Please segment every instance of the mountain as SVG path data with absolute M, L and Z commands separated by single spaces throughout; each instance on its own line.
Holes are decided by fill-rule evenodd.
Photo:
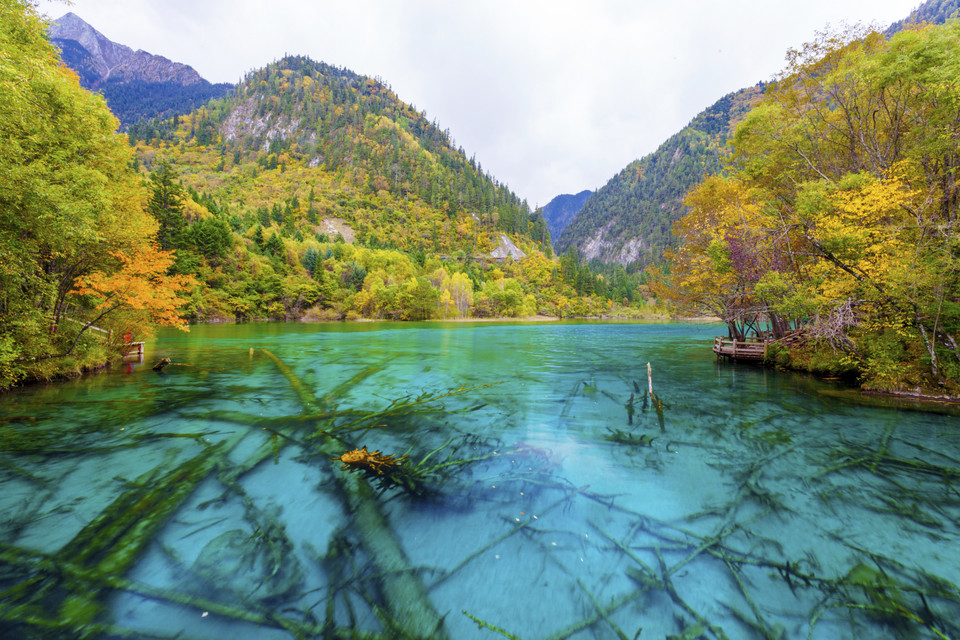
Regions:
M 292 207 L 298 223 L 309 211 L 308 202 L 313 202 L 318 214 L 321 199 L 356 223 L 359 239 L 397 245 L 410 231 L 384 217 L 383 225 L 367 224 L 360 212 L 369 212 L 377 199 L 389 203 L 389 209 L 407 209 L 418 203 L 442 214 L 448 223 L 466 217 L 479 232 L 503 232 L 524 236 L 545 248 L 551 245 L 545 221 L 514 193 L 482 170 L 474 159 L 467 159 L 462 148 L 454 148 L 450 133 L 404 102 L 383 82 L 301 56 L 290 56 L 248 75 L 230 95 L 203 106 L 188 117 L 161 122 L 143 121 L 128 130 L 131 141 L 147 141 L 151 147 L 183 147 L 177 161 L 187 175 L 197 175 L 197 188 L 245 209 L 252 203 L 274 205 L 278 191 L 285 202 L 297 197 L 300 207 Z M 459 237 L 455 242 L 464 250 L 476 243 L 478 238 Z M 259 197 L 260 185 L 268 178 L 278 186 Z M 426 250 L 438 244 L 434 237 L 415 239 Z M 318 182 L 310 201 L 310 182 Z
M 960 0 L 929 0 L 915 9 L 905 19 L 892 23 L 885 33 L 890 36 L 911 24 L 927 23 L 934 24 L 942 24 L 960 9 Z
M 564 194 L 555 197 L 547 205 L 542 208 L 542 213 L 546 221 L 552 239 L 555 243 L 564 229 L 572 220 L 587 200 L 593 194 L 589 189 L 574 195 Z
M 699 114 L 686 127 L 666 141 L 653 153 L 631 163 L 592 196 L 554 242 L 555 250 L 562 254 L 572 247 L 585 259 L 614 264 L 644 266 L 659 259 L 664 249 L 676 245 L 671 226 L 687 211 L 682 202 L 687 191 L 710 173 L 719 171 L 726 152 L 725 143 L 736 125 L 762 94 L 765 85 L 761 84 L 728 94 Z M 925 22 L 941 24 L 960 8 L 960 0 L 929 0 L 915 9 L 907 18 L 893 24 L 886 33 L 890 35 L 910 24 Z
M 63 62 L 77 73 L 83 87 L 102 93 L 123 128 L 144 117 L 169 117 L 175 113 L 184 114 L 213 98 L 223 97 L 233 86 L 227 84 L 212 84 L 205 80 L 190 66 L 120 44 L 113 42 L 75 14 L 68 13 L 51 23 L 47 37 L 60 49 Z
M 685 211 L 682 201 L 686 192 L 707 174 L 719 171 L 727 151 L 726 141 L 734 126 L 763 92 L 763 83 L 754 87 L 728 94 L 696 116 L 686 127 L 666 141 L 653 153 L 631 163 L 588 199 L 572 221 L 561 233 L 555 244 L 557 253 L 564 253 L 572 247 L 585 259 L 624 265 L 636 263 L 642 266 L 658 259 L 665 248 L 673 245 L 672 224 Z
M 182 117 L 140 120 L 128 129 L 128 138 L 137 150 L 140 167 L 153 182 L 161 248 L 177 250 L 177 271 L 194 274 L 205 286 L 197 295 L 193 318 L 298 317 L 307 313 L 412 319 L 474 315 L 593 314 L 609 308 L 576 301 L 598 292 L 596 275 L 580 274 L 576 263 L 568 266 L 581 288 L 565 290 L 552 261 L 550 236 L 543 216 L 454 146 L 450 133 L 402 100 L 382 81 L 300 56 L 290 56 L 248 74 L 233 92 Z M 181 209 L 165 206 L 178 183 L 189 195 Z

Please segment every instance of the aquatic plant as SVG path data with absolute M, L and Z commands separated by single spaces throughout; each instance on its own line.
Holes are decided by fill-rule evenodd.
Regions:
M 780 480 L 785 470 L 811 465 L 805 477 L 829 508 L 863 514 L 878 510 L 900 526 L 915 526 L 935 537 L 956 524 L 955 471 L 960 465 L 947 454 L 898 435 L 895 424 L 858 442 L 855 431 L 818 448 L 808 446 L 802 431 L 785 424 L 791 411 L 771 411 L 762 403 L 730 415 L 699 404 L 695 428 L 670 411 L 672 437 L 662 448 L 648 392 L 646 414 L 634 388 L 636 430 L 609 426 L 607 433 L 622 447 L 653 446 L 664 461 L 647 476 L 652 479 L 671 473 L 671 459 L 690 465 L 693 451 L 724 473 L 724 490 L 695 513 L 658 519 L 636 499 L 649 485 L 616 495 L 589 489 L 559 448 L 532 438 L 511 444 L 474 432 L 470 414 L 488 397 L 470 398 L 460 389 L 419 392 L 391 400 L 369 393 L 374 366 L 332 382 L 300 376 L 284 362 L 288 384 L 244 388 L 228 411 L 204 411 L 204 403 L 175 402 L 175 414 L 200 425 L 178 434 L 161 412 L 151 433 L 111 430 L 109 439 L 89 430 L 67 441 L 51 426 L 47 440 L 1 452 L 0 473 L 37 489 L 38 495 L 3 522 L 3 540 L 12 540 L 44 518 L 71 516 L 70 505 L 44 506 L 58 480 L 46 472 L 44 446 L 71 461 L 123 449 L 165 452 L 140 477 L 111 481 L 115 496 L 58 550 L 43 552 L 0 541 L 0 634 L 16 637 L 176 638 L 182 632 L 123 628 L 111 615 L 107 599 L 131 597 L 292 638 L 400 638 L 501 636 L 529 640 L 566 640 L 587 634 L 620 638 L 657 637 L 778 639 L 823 635 L 847 623 L 854 638 L 882 629 L 917 638 L 959 638 L 960 589 L 946 576 L 916 567 L 894 551 L 860 548 L 841 532 L 830 531 L 842 560 L 830 564 L 772 532 L 803 517 L 793 492 Z M 575 604 L 570 615 L 539 634 L 515 616 L 470 601 L 461 615 L 437 595 L 457 590 L 506 548 L 517 554 L 510 562 L 530 564 L 531 580 L 556 579 Z M 264 505 L 258 474 L 275 472 L 270 459 L 316 471 L 324 496 L 340 504 L 322 514 L 342 518 L 312 544 L 296 543 L 279 511 Z M 399 519 L 433 512 L 439 504 L 472 513 L 478 504 L 491 512 L 490 531 L 450 560 L 434 566 L 396 527 Z M 585 404 L 600 404 L 623 422 L 624 393 L 608 393 L 602 375 L 590 375 L 587 390 L 579 373 L 576 388 L 561 401 L 560 416 L 576 417 Z M 121 574 L 157 547 L 177 581 L 163 589 Z M 730 584 L 706 607 L 692 575 Z M 297 397 L 299 414 L 259 416 L 262 407 Z M 575 446 L 610 451 L 597 433 L 571 439 Z M 194 555 L 186 556 L 169 536 L 171 531 L 196 541 Z M 606 558 L 603 574 L 580 570 L 579 558 Z M 276 360 L 257 350 L 251 366 L 274 370 Z M 198 399 L 218 382 L 183 387 Z M 6 426 L 28 437 L 29 426 L 9 421 Z M 776 590 L 794 603 L 786 615 Z M 710 437 L 698 441 L 694 429 Z

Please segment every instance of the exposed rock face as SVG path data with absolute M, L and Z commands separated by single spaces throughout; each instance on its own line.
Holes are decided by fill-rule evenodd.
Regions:
M 142 50 L 138 50 L 126 58 L 112 70 L 106 79 L 126 81 L 138 80 L 146 82 L 166 82 L 171 81 L 186 86 L 197 84 L 203 81 L 200 75 L 191 67 L 184 64 L 173 62 L 162 56 L 154 55 Z
M 517 261 L 527 255 L 521 250 L 505 235 L 501 234 L 498 245 L 491 253 L 492 258 L 504 259 L 509 257 Z
M 329 238 L 334 238 L 338 235 L 341 236 L 346 244 L 352 244 L 355 239 L 355 231 L 346 220 L 336 217 L 332 217 L 322 219 L 316 229 L 318 233 L 325 233 Z
M 730 151 L 726 143 L 737 124 L 763 95 L 766 86 L 762 83 L 724 96 L 692 119 L 686 127 L 663 143 L 655 152 L 632 162 L 589 197 L 555 242 L 555 250 L 560 255 L 573 247 L 586 260 L 597 259 L 606 263 L 627 264 L 638 261 L 641 267 L 659 261 L 666 249 L 676 245 L 676 238 L 671 231 L 673 226 L 687 211 L 684 202 L 685 194 L 706 175 L 718 173 Z
M 604 262 L 625 265 L 637 260 L 640 256 L 644 247 L 644 240 L 639 237 L 633 237 L 626 240 L 612 236 L 611 230 L 616 220 L 612 220 L 596 231 L 594 235 L 590 236 L 581 248 L 581 257 L 587 260 L 599 259 Z
M 68 13 L 51 23 L 48 34 L 52 42 L 64 50 L 70 49 L 73 42 L 77 44 L 90 56 L 84 60 L 84 72 L 81 76 L 91 88 L 99 87 L 109 81 L 175 82 L 187 86 L 204 82 L 200 75 L 190 66 L 170 61 L 169 59 L 113 42 L 73 13 Z
M 257 97 L 251 97 L 246 99 L 230 113 L 220 128 L 221 135 L 228 141 L 252 137 L 256 138 L 263 136 L 262 148 L 265 153 L 268 149 L 272 140 L 276 139 L 285 140 L 296 134 L 300 127 L 300 119 L 287 116 L 276 117 L 272 114 L 265 116 L 257 116 Z

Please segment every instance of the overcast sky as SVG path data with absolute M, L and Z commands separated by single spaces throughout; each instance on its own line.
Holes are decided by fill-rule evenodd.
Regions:
M 405 101 L 426 112 L 490 173 L 534 206 L 544 205 L 557 194 L 597 189 L 630 162 L 653 151 L 722 95 L 770 78 L 783 67 L 785 52 L 815 38 L 816 32 L 858 22 L 883 27 L 906 16 L 921 0 L 805 0 L 801 3 L 774 0 L 77 0 L 72 3 L 41 1 L 38 8 L 53 19 L 71 10 L 113 41 L 190 65 L 211 82 L 237 82 L 248 72 L 290 54 L 300 54 L 385 81 Z

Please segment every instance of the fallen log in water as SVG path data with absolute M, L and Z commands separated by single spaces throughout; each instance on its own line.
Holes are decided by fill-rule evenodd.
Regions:
M 157 532 L 192 493 L 201 480 L 220 464 L 244 435 L 239 435 L 211 447 L 163 474 L 157 468 L 144 474 L 78 533 L 53 556 L 55 564 L 69 564 L 77 567 L 87 575 L 101 577 L 120 576 L 142 552 Z M 103 609 L 101 592 L 73 589 L 58 572 L 38 572 L 27 579 L 0 592 L 0 602 L 4 604 L 0 617 L 36 628 L 90 632 Z
M 399 629 L 413 638 L 448 638 L 443 625 L 443 620 L 431 603 L 425 589 L 381 511 L 375 493 L 366 480 L 357 473 L 335 474 L 345 505 L 352 516 L 356 532 L 379 577 L 381 594 L 392 622 Z M 262 353 L 268 357 L 286 377 L 306 412 L 312 414 L 321 412 L 322 404 L 289 367 L 270 351 L 261 348 Z M 338 457 L 342 450 L 342 444 L 328 435 L 317 443 L 321 453 L 328 457 Z

